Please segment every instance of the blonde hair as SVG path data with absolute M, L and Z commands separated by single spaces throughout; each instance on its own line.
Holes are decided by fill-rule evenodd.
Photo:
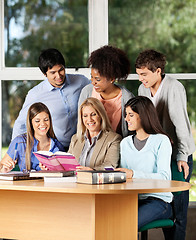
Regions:
M 47 136 L 50 138 L 55 138 L 56 140 L 56 137 L 53 130 L 52 123 L 51 115 L 46 105 L 40 102 L 38 102 L 33 104 L 32 104 L 29 109 L 27 115 L 26 126 L 27 130 L 26 145 L 26 152 L 25 156 L 26 162 L 26 169 L 29 170 L 31 169 L 31 153 L 34 143 L 34 131 L 32 123 L 32 119 L 38 114 L 42 112 L 44 112 L 48 114 L 50 121 L 50 127 L 47 133 Z
M 82 115 L 82 109 L 87 106 L 92 106 L 101 119 L 101 130 L 104 131 L 112 131 L 111 125 L 104 107 L 102 103 L 97 99 L 92 97 L 88 97 L 80 106 L 78 111 L 78 115 L 77 132 L 77 138 L 81 141 L 83 141 L 84 137 L 84 133 L 86 132 L 86 128 L 83 122 Z

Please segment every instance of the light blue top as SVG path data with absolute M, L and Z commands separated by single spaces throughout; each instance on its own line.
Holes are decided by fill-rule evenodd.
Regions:
M 133 169 L 133 178 L 148 179 L 154 179 L 171 180 L 171 171 L 170 166 L 172 149 L 171 144 L 169 139 L 166 135 L 160 134 L 151 134 L 148 139 L 144 147 L 139 151 L 135 147 L 133 141 L 133 136 L 129 136 L 125 138 L 121 141 L 120 148 L 121 155 L 120 164 L 121 168 Z M 150 196 L 159 198 L 167 202 L 172 202 L 172 194 L 169 192 L 165 193 L 160 193 L 140 194 L 138 199 L 144 199 Z M 145 180 L 144 183 L 145 185 Z
M 22 134 L 24 135 L 21 135 L 12 140 L 9 146 L 7 153 L 13 160 L 14 158 L 14 152 L 16 143 L 18 143 L 16 155 L 17 162 L 21 171 L 24 171 L 22 170 L 26 169 L 25 157 L 26 149 L 26 134 Z M 36 171 L 41 170 L 39 166 L 39 161 L 35 156 L 33 153 L 33 152 L 37 152 L 37 150 L 38 140 L 34 138 L 34 143 L 31 154 L 31 169 L 38 170 Z M 51 143 L 50 150 L 48 151 L 55 153 L 53 152 L 60 151 L 64 151 L 64 148 L 58 140 L 56 139 L 51 138 Z
M 16 120 L 13 128 L 12 139 L 19 135 L 26 133 L 26 120 L 27 112 L 29 108 L 33 103 L 37 102 L 41 102 L 45 104 L 48 108 L 51 114 L 54 131 L 57 138 L 65 147 L 68 147 L 72 136 L 76 131 L 77 119 L 78 101 L 80 93 L 83 87 L 87 85 L 90 81 L 86 77 L 82 75 L 66 74 L 66 78 L 65 82 L 61 88 L 56 88 L 51 85 L 47 79 L 43 81 L 30 90 L 27 95 L 25 101 L 17 119 Z

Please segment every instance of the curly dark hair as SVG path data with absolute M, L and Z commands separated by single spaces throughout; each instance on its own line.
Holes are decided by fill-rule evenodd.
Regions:
M 91 68 L 97 69 L 100 75 L 107 78 L 109 80 L 114 79 L 118 81 L 122 80 L 126 80 L 130 72 L 130 62 L 125 52 L 122 50 L 112 46 L 106 45 L 92 52 L 87 61 L 88 67 L 93 67 Z
M 159 68 L 161 68 L 161 74 L 164 74 L 166 62 L 166 58 L 165 55 L 152 49 L 148 49 L 143 51 L 142 51 L 137 58 L 135 64 L 135 68 L 136 68 L 140 69 L 145 67 L 149 69 L 150 71 L 154 72 Z

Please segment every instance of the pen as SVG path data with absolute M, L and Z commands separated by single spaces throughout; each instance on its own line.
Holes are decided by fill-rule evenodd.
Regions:
M 15 144 L 14 156 L 13 161 L 17 160 L 16 159 L 16 157 L 17 151 L 18 143 Z M 15 163 L 14 162 L 13 169 L 15 167 Z

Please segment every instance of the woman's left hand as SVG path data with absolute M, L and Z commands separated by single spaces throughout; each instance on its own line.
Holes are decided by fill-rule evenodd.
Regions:
M 81 166 L 77 166 L 76 168 L 77 172 L 79 170 L 83 170 L 83 171 L 87 170 L 88 171 L 92 171 L 93 169 L 89 167 Z
M 129 169 L 123 168 L 116 168 L 115 171 L 121 171 L 126 173 L 126 178 L 128 179 L 132 179 L 133 175 L 133 171 Z

